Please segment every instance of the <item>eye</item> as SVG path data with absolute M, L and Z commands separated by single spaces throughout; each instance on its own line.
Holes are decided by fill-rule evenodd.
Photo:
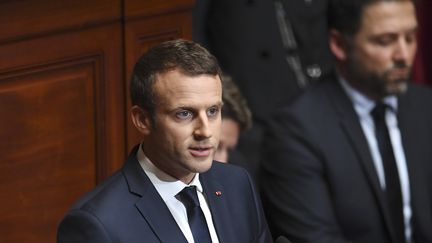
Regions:
M 207 110 L 207 115 L 210 117 L 214 117 L 218 115 L 219 113 L 219 107 L 215 106 L 210 108 Z
M 175 116 L 179 119 L 184 120 L 192 118 L 193 115 L 191 111 L 186 110 L 182 110 L 177 112 L 176 111 Z
M 410 44 L 413 43 L 415 43 L 417 38 L 415 37 L 417 37 L 416 33 L 411 33 L 413 34 L 408 34 L 406 37 L 406 42 Z
M 394 37 L 389 35 L 384 35 L 386 36 L 381 36 L 374 39 L 374 42 L 379 45 L 382 46 L 387 46 L 391 44 L 395 39 Z

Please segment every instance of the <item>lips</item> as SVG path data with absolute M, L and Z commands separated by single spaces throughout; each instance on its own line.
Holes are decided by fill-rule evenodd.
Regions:
M 192 155 L 192 156 L 197 157 L 208 157 L 211 153 L 213 147 L 211 146 L 191 146 L 193 147 L 189 147 L 189 150 Z
M 389 72 L 389 77 L 392 79 L 407 79 L 409 77 L 410 73 L 410 69 L 408 68 L 405 68 L 401 69 L 394 69 Z

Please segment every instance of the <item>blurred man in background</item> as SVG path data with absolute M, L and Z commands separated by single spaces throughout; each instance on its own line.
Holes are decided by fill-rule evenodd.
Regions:
M 395 243 L 432 242 L 432 108 L 432 91 L 409 83 L 416 46 L 417 22 L 413 0 L 333 0 L 329 10 L 329 24 L 330 28 L 329 43 L 336 60 L 337 73 L 309 90 L 290 106 L 276 113 L 265 140 L 266 149 L 262 183 L 263 201 L 273 235 L 285 235 L 295 243 L 311 242 L 354 243 Z
M 236 150 L 237 143 L 241 133 L 251 128 L 252 124 L 251 113 L 248 107 L 247 102 L 234 82 L 233 83 L 232 77 L 226 74 L 222 74 L 221 77 L 223 85 L 223 90 L 222 99 L 224 104 L 222 110 L 222 125 L 219 145 L 215 155 L 215 160 L 223 162 L 226 162 L 234 160 L 236 164 L 247 163 L 241 152 Z M 247 164 L 243 166 L 247 168 Z M 233 157 L 235 158 L 228 158 Z

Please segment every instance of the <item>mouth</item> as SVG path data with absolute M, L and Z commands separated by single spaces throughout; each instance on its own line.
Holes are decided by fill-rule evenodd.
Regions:
M 192 156 L 197 157 L 208 157 L 211 153 L 213 149 L 213 147 L 211 146 L 192 146 L 190 147 L 189 148 L 189 152 L 190 152 Z
M 395 81 L 401 80 L 405 80 L 409 79 L 411 73 L 409 68 L 404 68 L 402 69 L 395 69 L 390 72 L 389 73 L 389 78 L 392 80 L 397 80 Z

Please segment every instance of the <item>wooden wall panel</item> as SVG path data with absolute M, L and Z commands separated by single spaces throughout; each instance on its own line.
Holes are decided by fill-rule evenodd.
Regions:
M 87 26 L 116 21 L 120 21 L 122 14 L 122 0 L 89 0 L 85 1 L 69 0 L 63 0 L 59 1 L 53 0 L 0 0 L 0 43 L 36 35 L 39 36 L 55 31 L 62 31 L 72 28 L 80 28 Z
M 138 0 L 124 0 L 124 15 L 126 19 L 134 18 L 138 17 L 151 16 L 163 14 L 166 15 L 170 13 L 182 11 L 188 11 L 190 13 L 195 1 L 193 0 L 168 0 L 170 1 L 164 0 L 144 0 L 146 1 Z
M 132 74 L 134 64 L 142 54 L 152 46 L 163 41 L 179 38 L 191 39 L 192 35 L 192 20 L 190 10 L 188 11 L 182 11 L 165 15 L 162 15 L 150 18 L 145 18 L 142 20 L 134 20 L 126 22 L 125 29 L 125 60 L 126 66 L 125 75 L 125 85 L 127 92 L 127 110 L 126 114 L 127 124 L 127 147 L 129 150 L 140 141 L 140 135 L 132 124 L 129 112 L 131 105 L 130 101 L 129 86 L 130 78 Z
M 0 78 L 0 127 L 7 129 L 0 129 L 0 152 L 1 156 L 0 169 L 0 195 L 7 195 L 7 199 L 0 208 L 0 222 L 5 220 L 10 223 L 0 229 L 0 233 L 6 242 L 39 242 L 48 234 L 53 235 L 58 219 L 64 212 L 65 208 L 83 192 L 88 190 L 95 185 L 95 163 L 96 159 L 95 122 L 93 115 L 97 108 L 92 97 L 95 92 L 93 78 L 95 73 L 94 64 L 89 60 L 84 60 L 82 64 L 77 61 L 60 66 L 56 65 L 32 68 L 28 70 L 22 70 L 9 74 L 7 78 Z M 23 228 L 27 230 L 25 234 L 20 233 Z M 29 220 L 28 215 L 32 215 L 33 220 Z
M 124 109 L 124 86 L 122 81 L 121 60 L 121 24 L 113 24 L 108 26 L 0 45 L 0 119 L 0 190 L 2 197 L 0 211 L 0 242 L 55 242 L 57 224 L 74 201 L 121 165 L 125 156 Z

